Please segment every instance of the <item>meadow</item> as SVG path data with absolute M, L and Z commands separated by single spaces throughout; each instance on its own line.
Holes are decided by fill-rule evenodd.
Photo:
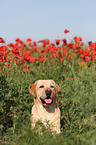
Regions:
M 37 42 L 29 38 L 24 42 L 18 38 L 15 41 L 15 43 L 6 44 L 3 38 L 0 38 L 0 100 L 0 144 L 3 145 L 51 145 L 84 145 L 96 145 L 96 41 L 94 44 L 91 40 L 88 44 L 84 44 L 81 37 L 74 37 L 72 41 L 68 42 L 66 38 L 56 39 L 54 43 L 51 43 L 49 39 L 40 40 Z M 31 109 L 34 103 L 34 99 L 32 95 L 28 92 L 28 87 L 38 79 L 51 79 L 55 81 L 59 85 L 60 89 L 58 96 L 58 103 L 60 108 L 61 114 L 61 133 L 57 135 L 51 132 L 49 123 L 47 127 L 46 129 L 41 122 L 37 122 L 35 129 L 31 129 L 30 121 L 31 113 Z M 38 129 L 41 125 L 43 135 L 38 134 Z M 68 30 L 63 31 L 65 34 L 69 32 Z

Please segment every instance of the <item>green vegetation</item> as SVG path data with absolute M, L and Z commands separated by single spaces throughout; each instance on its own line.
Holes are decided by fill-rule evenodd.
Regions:
M 33 63 L 30 66 L 29 71 L 21 74 L 13 63 L 10 68 L 3 68 L 2 75 L 6 70 L 7 74 L 0 77 L 1 82 L 0 85 L 1 90 L 0 93 L 0 127 L 1 129 L 0 134 L 0 139 L 2 142 L 2 144 L 23 145 L 27 145 L 46 144 L 50 145 L 51 144 L 66 144 L 64 145 L 71 144 L 94 144 L 96 143 L 96 68 L 94 64 L 91 64 L 89 68 L 86 64 L 79 65 L 79 60 L 72 60 L 68 59 L 64 62 L 59 62 L 56 60 L 54 64 L 53 61 L 49 59 L 48 61 L 39 66 Z M 61 112 L 61 127 L 62 133 L 58 135 L 54 136 L 49 130 L 43 129 L 43 135 L 38 135 L 37 127 L 33 130 L 30 129 L 30 123 L 31 109 L 34 103 L 33 101 L 33 97 L 28 91 L 28 86 L 34 82 L 39 79 L 53 79 L 60 87 L 60 92 L 58 96 L 58 101 Z M 12 71 L 14 67 L 14 73 Z
M 6 47 L 6 53 L 1 49 L 2 53 L 2 57 L 0 67 L 0 128 L 0 144 L 3 145 L 59 145 L 57 144 L 64 145 L 96 145 L 96 71 L 95 48 L 94 50 L 96 44 L 93 45 L 90 41 L 90 47 L 92 47 L 94 51 L 93 52 L 91 48 L 89 53 L 89 47 L 85 49 L 85 45 L 83 49 L 79 46 L 77 47 L 78 42 L 75 44 L 66 44 L 66 46 L 58 47 L 58 42 L 56 47 L 52 46 L 48 52 L 49 47 L 45 48 L 46 47 L 39 47 L 35 46 L 39 49 L 38 50 L 31 48 L 23 46 L 23 50 L 18 45 L 18 49 L 13 49 L 15 45 L 9 44 L 13 46 L 12 50 Z M 31 109 L 34 103 L 34 99 L 32 95 L 28 91 L 28 86 L 40 79 L 51 79 L 55 81 L 59 85 L 60 89 L 58 96 L 58 102 L 61 112 L 61 134 L 55 134 L 50 131 L 50 126 L 48 123 L 48 128 L 45 128 L 42 123 L 38 122 L 35 128 L 31 129 L 30 119 L 31 115 Z M 38 129 L 41 125 L 42 129 L 42 134 L 38 133 Z M 18 60 L 17 55 L 20 55 Z

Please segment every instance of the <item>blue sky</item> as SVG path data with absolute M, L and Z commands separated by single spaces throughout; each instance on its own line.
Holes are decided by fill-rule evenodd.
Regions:
M 38 40 L 47 38 L 51 40 L 52 43 L 56 38 L 60 38 L 60 39 L 65 37 L 68 39 L 73 39 L 74 36 L 78 36 L 82 37 L 85 42 L 91 41 L 96 42 L 96 0 L 45 0 L 0 0 L 0 37 L 3 37 L 6 42 L 6 43 L 13 42 L 17 38 L 19 38 L 24 41 L 28 38 L 32 38 L 32 40 L 34 40 L 38 41 Z M 64 29 L 67 29 L 71 32 L 67 34 L 64 34 Z

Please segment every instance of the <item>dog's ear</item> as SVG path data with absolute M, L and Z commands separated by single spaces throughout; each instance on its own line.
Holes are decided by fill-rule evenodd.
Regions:
M 58 95 L 58 93 L 60 90 L 59 86 L 56 84 L 55 83 L 56 89 L 56 98 Z
M 33 83 L 31 86 L 30 85 L 28 89 L 31 94 L 32 94 L 35 98 L 37 94 L 36 93 L 36 88 L 37 82 Z

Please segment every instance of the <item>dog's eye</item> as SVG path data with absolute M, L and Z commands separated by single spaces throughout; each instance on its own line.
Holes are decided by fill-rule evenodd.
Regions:
M 55 87 L 51 85 L 50 87 L 53 88 Z
M 42 86 L 38 87 L 40 88 L 44 88 L 43 84 Z

